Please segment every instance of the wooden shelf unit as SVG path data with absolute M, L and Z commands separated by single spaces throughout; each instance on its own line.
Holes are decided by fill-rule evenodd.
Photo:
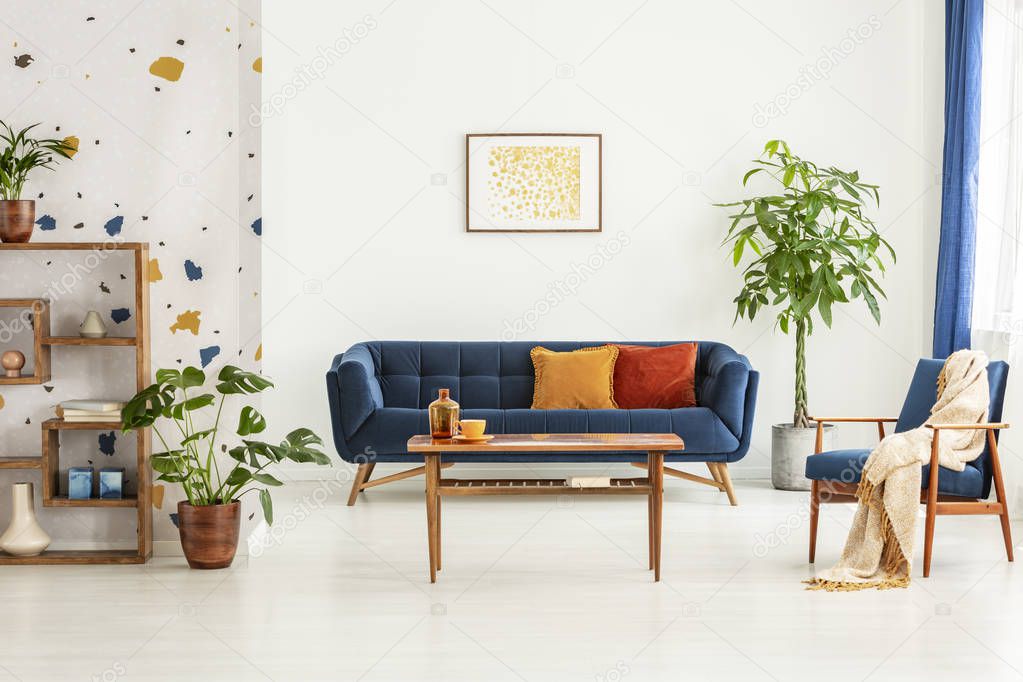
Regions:
M 42 453 L 40 457 L 0 457 L 0 469 L 37 469 L 42 471 L 42 506 L 52 508 L 135 508 L 137 521 L 137 548 L 133 550 L 49 550 L 36 557 L 16 557 L 0 552 L 0 565 L 143 564 L 152 556 L 152 491 L 150 458 L 152 450 L 150 429 L 136 431 L 136 470 L 132 473 L 136 478 L 137 494 L 120 499 L 71 500 L 59 494 L 60 473 L 59 456 L 61 431 L 121 431 L 121 425 L 116 422 L 66 422 L 61 419 L 48 419 L 41 424 Z M 103 339 L 51 336 L 49 324 L 50 303 L 44 299 L 0 299 L 0 307 L 32 307 L 35 345 L 35 368 L 32 376 L 10 379 L 0 376 L 0 385 L 39 384 L 50 381 L 50 356 L 53 347 L 131 347 L 135 349 L 134 371 L 136 390 L 141 390 L 151 383 L 149 282 L 149 245 L 141 242 L 33 242 L 25 244 L 0 244 L 0 252 L 127 252 L 133 255 L 136 333 L 134 337 L 108 337 Z
M 47 550 L 40 555 L 32 557 L 20 557 L 0 553 L 0 566 L 7 565 L 83 565 L 106 564 L 143 564 L 147 559 L 140 556 L 136 550 Z
M 44 299 L 0 299 L 0 308 L 6 308 L 27 309 L 32 311 L 31 324 L 33 335 L 33 366 L 31 374 L 18 377 L 6 377 L 0 371 L 0 386 L 7 385 L 37 385 L 50 381 L 51 354 L 49 346 L 42 345 L 42 337 L 50 335 L 49 318 L 49 302 Z
M 94 338 L 70 337 L 57 337 L 47 336 L 42 339 L 42 345 L 47 346 L 98 346 L 121 347 L 129 347 L 134 346 L 138 343 L 135 337 L 116 337 Z
M 14 458 L 0 457 L 0 470 L 7 469 L 42 469 L 42 457 L 30 457 Z
M 43 507 L 71 507 L 94 508 L 135 508 L 138 504 L 138 497 L 133 495 L 115 499 L 90 498 L 88 499 L 71 499 L 66 496 L 58 496 L 48 499 L 43 500 Z

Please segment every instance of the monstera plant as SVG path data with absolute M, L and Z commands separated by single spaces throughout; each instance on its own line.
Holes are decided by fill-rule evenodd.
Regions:
M 157 480 L 181 485 L 187 500 L 178 503 L 178 527 L 186 557 L 193 568 L 222 568 L 230 565 L 236 551 L 240 528 L 240 497 L 253 492 L 258 494 L 266 523 L 273 524 L 273 510 L 270 488 L 284 484 L 267 469 L 283 461 L 329 465 L 331 460 L 319 448 L 323 441 L 308 428 L 300 428 L 289 433 L 277 444 L 254 439 L 267 429 L 266 418 L 250 405 L 242 406 L 234 433 L 241 443 L 232 448 L 223 447 L 234 463 L 221 471 L 216 444 L 222 428 L 221 418 L 228 397 L 257 394 L 275 385 L 265 377 L 228 365 L 220 371 L 212 391 L 204 390 L 207 380 L 206 373 L 196 367 L 157 370 L 155 383 L 135 395 L 122 410 L 123 432 L 151 427 L 163 449 L 151 457 L 152 468 L 158 473 Z
M 860 299 L 878 325 L 882 316 L 877 298 L 886 296 L 877 279 L 885 274 L 885 259 L 896 260 L 893 247 L 881 234 L 867 210 L 879 207 L 879 186 L 862 181 L 858 171 L 846 171 L 833 166 L 821 166 L 795 155 L 784 140 L 768 140 L 762 155 L 742 177 L 742 186 L 763 177 L 773 188 L 772 192 L 719 205 L 732 209 L 731 222 L 725 241 L 735 267 L 742 267 L 743 284 L 735 300 L 736 317 L 752 320 L 762 311 L 772 309 L 779 330 L 795 335 L 795 382 L 793 423 L 774 426 L 773 478 L 777 487 L 805 488 L 802 464 L 806 440 L 814 435 L 807 410 L 806 343 L 815 328 L 815 321 L 831 328 L 834 307 Z M 790 481 L 780 485 L 780 474 L 788 462 L 793 474 Z

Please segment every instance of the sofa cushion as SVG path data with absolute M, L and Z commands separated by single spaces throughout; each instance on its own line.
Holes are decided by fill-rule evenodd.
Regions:
M 706 408 L 696 407 L 671 410 L 590 410 L 470 409 L 462 411 L 462 418 L 487 420 L 487 432 L 492 434 L 513 433 L 676 433 L 685 441 L 685 452 L 682 457 L 733 452 L 739 447 L 739 441 L 712 411 Z M 428 410 L 384 407 L 375 411 L 355 435 L 347 440 L 353 455 L 377 456 L 377 461 L 407 460 L 406 443 L 411 436 L 428 432 Z M 626 460 L 638 458 L 633 452 Z M 593 457 L 587 456 L 587 461 L 593 461 Z
M 614 372 L 614 385 L 615 401 L 621 409 L 643 409 L 647 408 L 670 409 L 696 406 L 695 375 L 698 343 L 684 343 L 662 347 L 655 347 L 618 344 L 619 353 Z
M 871 451 L 867 449 L 847 449 L 823 452 L 808 457 L 806 463 L 806 477 L 812 480 L 819 480 L 849 483 L 857 483 L 861 480 L 862 469 Z M 986 498 L 982 473 L 977 467 L 967 465 L 962 473 L 939 467 L 938 480 L 939 493 L 972 498 Z M 930 466 L 925 464 L 922 475 L 922 489 L 928 489 Z
M 617 408 L 613 392 L 613 378 L 615 363 L 620 351 L 613 344 L 567 352 L 551 351 L 541 346 L 534 347 L 530 353 L 535 375 L 532 409 L 598 409 Z

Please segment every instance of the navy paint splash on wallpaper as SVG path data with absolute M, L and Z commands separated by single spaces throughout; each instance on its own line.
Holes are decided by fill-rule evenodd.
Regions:
M 99 434 L 98 441 L 99 450 L 104 454 L 112 457 L 115 453 L 116 433 L 113 431 L 105 434 Z
M 191 260 L 186 260 L 184 263 L 185 274 L 189 281 L 201 280 L 203 276 L 203 271 L 201 267 L 197 265 Z

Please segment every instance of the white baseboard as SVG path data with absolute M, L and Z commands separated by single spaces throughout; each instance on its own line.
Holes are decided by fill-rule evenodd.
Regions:
M 153 540 L 153 556 L 163 557 L 178 556 L 183 556 L 183 551 L 179 540 Z

